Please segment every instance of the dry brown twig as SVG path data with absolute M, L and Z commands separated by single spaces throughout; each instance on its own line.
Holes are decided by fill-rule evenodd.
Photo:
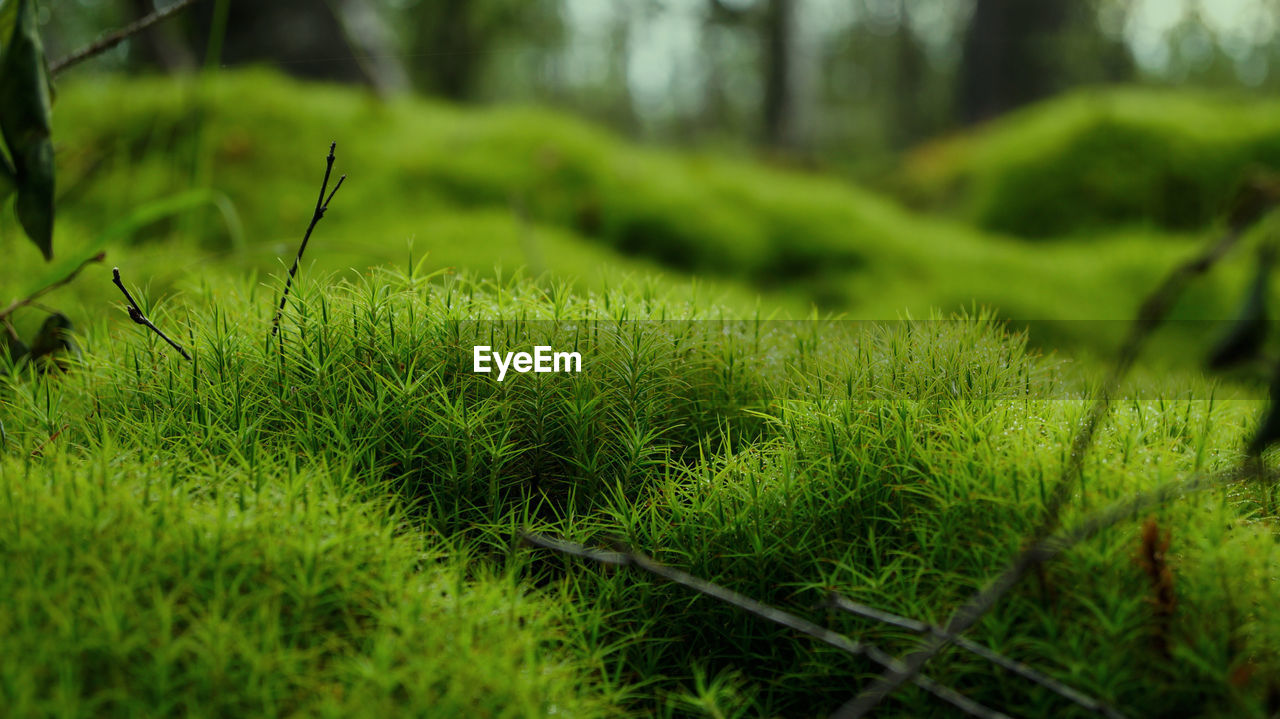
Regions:
M 30 457 L 34 458 L 43 456 L 43 452 L 46 446 L 53 442 L 66 430 L 70 428 L 70 424 L 64 424 L 55 431 L 30 452 Z

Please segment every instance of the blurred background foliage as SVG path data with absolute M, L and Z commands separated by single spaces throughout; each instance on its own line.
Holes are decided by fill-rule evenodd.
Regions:
M 465 103 L 534 105 L 568 111 L 636 140 L 766 159 L 796 168 L 834 172 L 892 193 L 919 209 L 957 209 L 984 229 L 1039 238 L 1133 222 L 1182 232 L 1207 225 L 1247 168 L 1280 164 L 1274 108 L 1254 104 L 1280 87 L 1279 2 L 1272 0 L 462 0 L 278 0 L 268 3 L 211 0 L 95 61 L 94 69 L 175 72 L 269 64 L 301 78 L 367 85 L 384 98 L 408 91 Z M 169 4 L 166 0 L 78 0 L 42 4 L 41 25 L 50 56 L 56 58 L 108 28 Z M 1021 107 L 1066 93 L 1072 100 L 1003 121 Z M 1147 87 L 1141 97 L 1097 90 L 1118 85 Z
M 1130 315 L 1143 289 L 1210 232 L 1243 178 L 1261 169 L 1280 169 L 1280 105 L 1269 97 L 1280 84 L 1280 2 L 1273 0 L 659 0 L 209 0 L 60 78 L 55 118 L 60 246 L 66 262 L 112 245 L 114 262 L 128 260 L 161 288 L 177 284 L 193 267 L 217 264 L 271 272 L 304 228 L 324 146 L 338 139 L 340 164 L 354 174 L 322 231 L 333 239 L 307 259 L 332 272 L 403 258 L 410 241 L 437 264 L 487 273 L 518 268 L 598 285 L 617 272 L 699 281 L 733 306 L 751 308 L 757 296 L 784 312 L 835 311 L 873 319 L 986 304 L 1015 319 L 1119 319 Z M 166 0 L 79 0 L 39 5 L 48 56 L 57 58 L 113 27 L 168 4 Z M 1248 259 L 1195 288 L 1177 315 L 1194 319 L 1230 316 Z M 47 274 L 24 256 L 9 267 L 20 292 Z M 1113 335 L 1091 325 L 1073 331 L 1086 338 Z
M 188 69 L 210 59 L 223 67 L 270 61 L 301 77 L 370 84 L 387 93 L 408 88 L 458 101 L 536 103 L 575 111 L 638 137 L 668 142 L 780 148 L 808 162 L 863 169 L 891 152 L 1072 88 L 1108 83 L 1231 89 L 1241 94 L 1264 95 L 1280 87 L 1280 44 L 1275 43 L 1280 7 L 1274 0 L 590 0 L 277 0 L 267 3 L 210 0 L 184 18 L 123 47 L 97 67 Z M 56 57 L 109 28 L 167 3 L 163 0 L 77 0 L 44 4 L 43 28 L 51 56 Z M 226 36 L 213 59 L 207 41 L 222 12 L 226 13 Z

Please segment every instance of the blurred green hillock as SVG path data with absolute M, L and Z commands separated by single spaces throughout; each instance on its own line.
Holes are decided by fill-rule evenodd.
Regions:
M 339 170 L 353 174 L 340 200 L 346 211 L 334 225 L 385 227 L 380 216 L 394 200 L 397 212 L 421 218 L 451 212 L 499 207 L 535 222 L 568 230 L 626 255 L 651 258 L 672 269 L 746 278 L 766 285 L 860 264 L 878 227 L 868 210 L 882 202 L 832 179 L 761 171 L 747 164 L 638 149 L 593 126 L 547 111 L 526 108 L 467 110 L 410 98 L 385 103 L 360 91 L 302 85 L 262 71 L 224 74 L 203 88 L 193 81 L 177 92 L 173 79 L 126 80 L 107 77 L 68 85 L 59 100 L 58 113 L 64 193 L 75 197 L 81 213 L 105 215 L 172 191 L 208 171 L 207 181 L 227 194 L 251 227 L 270 237 L 294 240 L 310 215 L 311 197 L 292 190 L 317 183 L 327 142 L 338 139 Z M 131 163 L 127 176 L 119 174 L 124 157 Z
M 1241 181 L 1255 169 L 1280 169 L 1280 104 L 1220 94 L 1144 89 L 1110 89 L 1078 92 L 1033 106 L 967 133 L 928 144 L 908 156 L 897 179 L 902 196 L 915 206 L 951 209 L 985 230 L 1030 238 L 1043 238 L 1133 226 L 1170 231 L 1189 231 L 1204 228 L 1220 217 Z
M 59 173 L 59 252 L 66 261 L 107 246 L 109 261 L 158 292 L 189 289 L 216 270 L 278 272 L 290 261 L 310 216 L 328 142 L 339 141 L 336 172 L 350 174 L 309 248 L 303 269 L 340 272 L 426 258 L 425 270 L 452 269 L 492 276 L 517 271 L 571 281 L 576 289 L 605 289 L 625 277 L 645 277 L 664 290 L 721 302 L 745 317 L 758 313 L 805 316 L 814 308 L 862 319 L 884 319 L 985 306 L 1010 319 L 1053 321 L 1032 330 L 1033 341 L 1059 347 L 1080 343 L 1109 349 L 1122 326 L 1062 320 L 1125 319 L 1167 269 L 1193 252 L 1202 234 L 1112 228 L 1094 237 L 1048 244 L 981 231 L 958 219 L 915 214 L 889 199 L 839 178 L 785 170 L 761 163 L 643 147 L 560 113 L 530 108 L 463 108 L 411 97 L 385 101 L 358 89 L 297 82 L 265 70 L 222 72 L 207 79 L 76 77 L 61 86 L 55 116 Z M 1231 266 L 1195 286 L 1175 315 L 1190 319 L 1229 318 L 1241 268 Z M 0 278 L 18 296 L 51 270 L 19 251 Z M 119 298 L 109 282 L 90 279 L 61 291 L 94 311 Z

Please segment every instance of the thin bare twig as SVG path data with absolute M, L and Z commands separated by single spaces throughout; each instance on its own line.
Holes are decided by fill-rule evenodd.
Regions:
M 883 666 L 890 667 L 900 663 L 894 657 L 870 644 L 852 639 L 809 621 L 683 571 L 665 566 L 638 552 L 632 551 L 600 551 L 578 544 L 540 534 L 521 532 L 519 536 L 525 543 L 565 554 L 615 566 L 634 566 L 667 580 L 729 604 L 758 617 L 801 633 L 853 656 L 863 656 Z M 923 674 L 917 674 L 910 680 L 918 686 L 967 714 L 985 719 L 1008 719 L 1007 715 L 984 706 Z
M 957 636 L 950 639 L 956 646 L 1039 685 L 1084 708 L 1112 719 L 1126 719 L 1124 715 L 1104 702 L 1089 696 L 1020 662 L 1016 661 L 964 636 Z M 894 626 L 919 634 L 940 634 L 945 631 L 940 627 L 898 615 L 855 602 L 835 592 L 828 595 L 827 606 L 858 616 Z
M 33 304 L 42 296 L 58 288 L 69 284 L 84 268 L 90 264 L 103 261 L 105 257 L 105 252 L 100 252 L 95 255 L 84 260 L 64 277 L 41 288 L 26 297 L 14 300 L 6 307 L 0 311 L 0 321 L 7 324 L 9 316 L 22 307 Z
M 153 12 L 135 21 L 104 36 L 98 40 L 71 53 L 50 64 L 49 73 L 53 76 L 72 66 L 110 50 L 132 36 L 184 10 L 200 0 L 181 0 L 173 5 Z
M 1116 363 L 1092 405 L 1084 423 L 1073 439 L 1068 460 L 1048 496 L 1041 520 L 1030 536 L 1029 547 L 1018 555 L 995 580 L 976 593 L 951 616 L 942 633 L 928 635 L 922 642 L 922 646 L 903 660 L 904 672 L 889 668 L 869 686 L 834 713 L 832 719 L 858 719 L 865 716 L 882 701 L 908 681 L 957 636 L 968 630 L 1006 594 L 1038 561 L 1033 548 L 1039 546 L 1058 527 L 1062 508 L 1069 498 L 1082 469 L 1084 459 L 1098 428 L 1109 413 L 1111 400 L 1149 339 L 1165 318 L 1190 281 L 1206 272 L 1231 250 L 1250 224 L 1257 221 L 1266 213 L 1260 208 L 1238 213 L 1232 217 L 1226 231 L 1197 256 L 1175 268 L 1141 305 L 1119 352 Z
M 300 246 L 290 270 L 280 301 L 279 307 L 273 321 L 271 336 L 277 335 L 290 290 L 304 252 L 314 229 L 327 210 L 329 203 L 346 178 L 345 174 L 341 176 L 333 189 L 326 198 L 326 191 L 335 159 L 336 142 L 332 142 L 326 160 L 326 168 L 313 216 L 307 228 Z
M 1262 468 L 1257 457 L 1250 457 L 1238 466 L 1215 473 L 1200 472 L 1185 480 L 1169 482 L 1133 496 L 1087 517 L 1072 528 L 1059 532 L 1029 546 L 1020 557 L 1025 557 L 1029 566 L 1050 561 L 1077 544 L 1145 510 L 1182 497 L 1188 494 L 1256 479 L 1280 480 L 1280 471 Z M 1048 677 L 1038 678 L 1029 674 L 1033 670 L 1018 663 L 1006 664 L 1007 659 L 962 636 L 954 635 L 946 636 L 948 630 L 853 603 L 838 595 L 833 595 L 832 605 L 840 609 L 919 633 L 927 632 L 939 640 L 954 643 L 958 646 L 1038 683 L 1082 705 L 1115 719 L 1123 716 L 1113 708 L 1082 695 L 1079 697 L 1096 704 L 1091 707 L 1061 690 L 1076 692 L 1065 685 L 1051 686 L 1043 681 L 1056 682 Z
M 191 358 L 184 348 L 170 338 L 158 328 L 144 315 L 139 306 L 122 282 L 118 268 L 113 268 L 113 283 L 121 290 L 129 304 L 127 309 L 130 317 L 135 323 L 148 327 L 181 354 L 189 362 Z

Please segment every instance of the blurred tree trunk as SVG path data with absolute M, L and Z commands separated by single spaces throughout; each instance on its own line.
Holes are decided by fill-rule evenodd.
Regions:
M 704 129 L 722 129 L 728 124 L 730 116 L 730 103 L 725 90 L 727 75 L 722 58 L 724 52 L 719 34 L 723 22 L 722 9 L 718 0 L 708 0 L 708 12 L 701 28 L 701 47 L 708 78 L 703 100 L 701 113 Z
M 759 115 L 761 143 L 771 148 L 791 150 L 800 146 L 797 88 L 797 0 L 767 0 L 763 3 L 745 7 L 727 4 L 721 0 L 708 0 L 708 31 L 714 27 L 729 28 L 735 33 L 746 32 L 756 36 L 760 52 L 760 77 L 763 90 Z M 708 103 L 710 112 L 726 116 L 730 100 L 718 85 L 728 76 L 727 68 L 717 66 L 711 58 L 713 83 L 718 86 L 712 88 Z
M 773 147 L 787 148 L 796 146 L 796 114 L 793 57 L 793 36 L 795 28 L 795 9 L 793 0 L 768 0 L 763 19 L 763 51 L 764 70 L 763 129 L 765 143 Z
M 744 10 L 725 5 L 721 0 L 707 0 L 707 11 L 703 22 L 701 43 L 706 65 L 707 81 L 703 100 L 701 125 L 703 132 L 714 134 L 750 135 L 761 131 L 756 125 L 759 121 L 754 107 L 747 110 L 738 106 L 728 90 L 733 81 L 742 75 L 743 69 L 736 57 L 731 57 L 732 41 L 745 32 L 750 33 L 755 31 L 746 23 L 750 18 Z
M 427 34 L 428 38 L 429 73 L 434 92 L 454 100 L 468 99 L 475 84 L 475 62 L 478 43 L 471 26 L 471 0 L 437 0 L 438 8 Z
M 976 0 L 973 15 L 965 37 L 959 81 L 960 116 L 967 122 L 978 121 L 1046 96 L 1059 89 L 1062 79 L 1056 71 L 1053 51 L 1055 38 L 1068 23 L 1072 5 L 1090 5 L 1082 0 Z
M 166 22 L 157 25 L 131 39 L 129 45 L 129 61 L 133 64 L 160 68 L 167 72 L 187 70 L 195 67 L 195 58 L 189 46 L 184 39 L 180 30 L 175 24 Z M 154 0 L 129 0 L 127 7 L 133 19 L 141 18 L 155 11 L 156 7 Z
M 396 52 L 397 42 L 391 27 L 369 0 L 330 0 L 333 10 L 351 49 L 372 84 L 381 94 L 386 95 L 405 90 L 409 86 L 407 70 Z
M 410 56 L 417 58 L 412 67 L 416 84 L 425 91 L 455 100 L 471 100 L 487 89 L 486 82 L 500 82 L 514 76 L 527 83 L 541 83 L 547 79 L 539 63 L 545 62 L 557 42 L 562 40 L 561 0 L 406 0 L 401 16 L 407 25 Z M 519 67 L 512 67 L 511 62 L 521 63 Z
M 292 75 L 320 79 L 358 83 L 371 81 L 350 46 L 344 30 L 329 3 L 316 0 L 277 0 L 250 2 L 230 0 L 221 58 L 223 64 L 236 65 L 267 61 L 273 62 Z M 218 0 L 210 0 L 195 5 L 189 12 L 188 18 L 191 44 L 201 58 L 206 55 Z
M 616 98 L 609 102 L 606 114 L 617 127 L 623 128 L 630 133 L 638 132 L 640 125 L 628 77 L 630 48 L 630 18 L 627 13 L 618 13 L 611 34 L 612 39 L 609 68 L 609 84 L 616 89 Z
M 899 1 L 900 12 L 899 16 L 903 18 L 894 33 L 893 40 L 895 57 L 892 124 L 887 134 L 895 147 L 904 147 L 918 140 L 932 129 L 925 102 L 927 68 L 924 51 L 905 18 L 905 2 Z

